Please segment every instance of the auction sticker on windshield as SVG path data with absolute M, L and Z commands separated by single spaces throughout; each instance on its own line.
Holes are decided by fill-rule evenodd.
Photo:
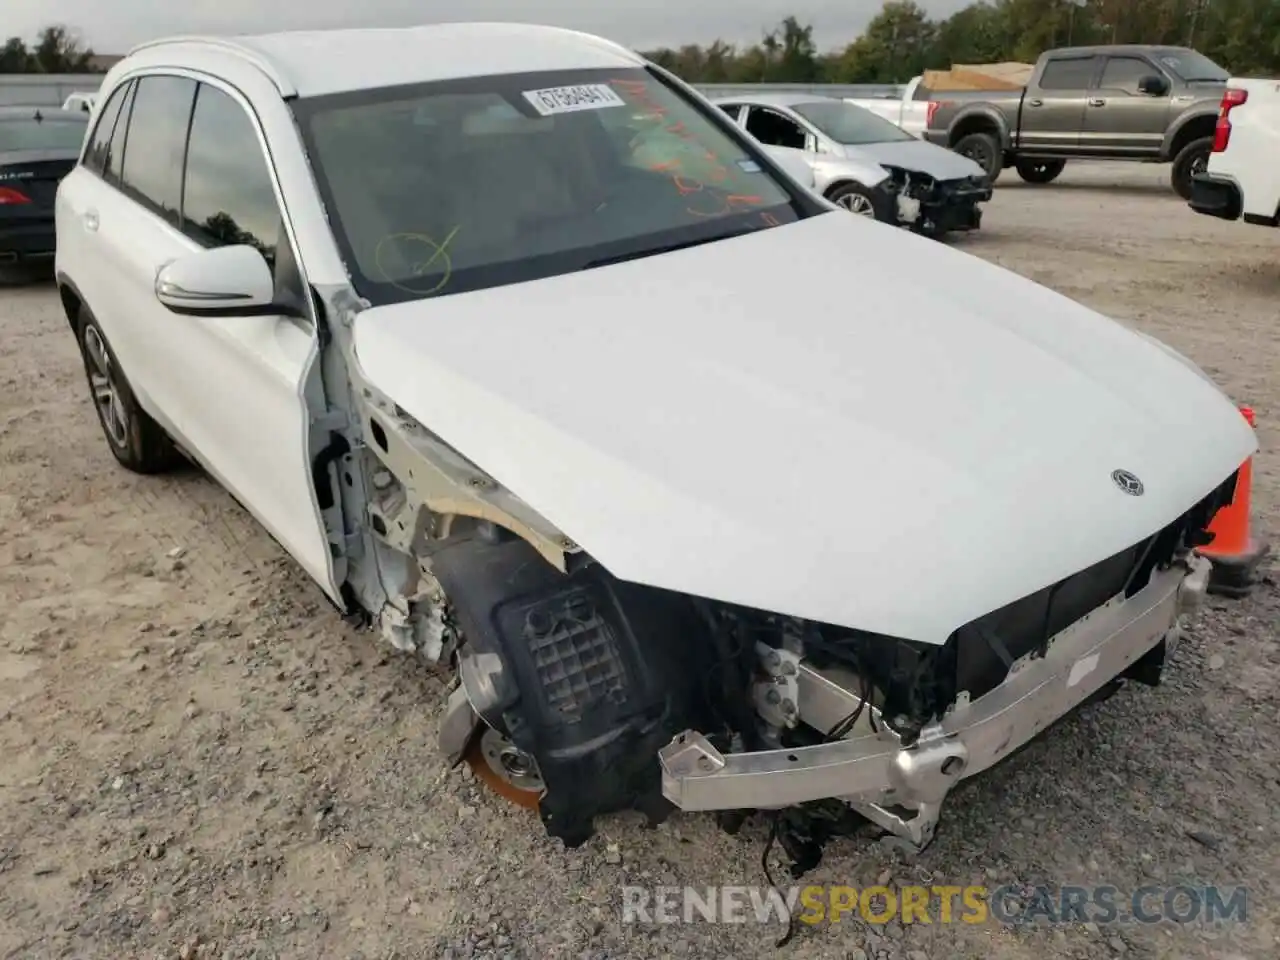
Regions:
M 524 96 L 539 113 L 544 116 L 588 110 L 593 110 L 624 106 L 625 102 L 612 88 L 605 84 L 586 84 L 542 89 L 522 92 Z

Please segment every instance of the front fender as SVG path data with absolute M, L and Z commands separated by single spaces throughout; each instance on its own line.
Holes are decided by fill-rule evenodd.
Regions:
M 865 159 L 853 157 L 847 158 L 820 157 L 813 163 L 814 169 L 815 189 L 824 195 L 831 185 L 840 181 L 853 180 L 867 187 L 876 187 L 889 179 L 889 172 L 878 164 Z

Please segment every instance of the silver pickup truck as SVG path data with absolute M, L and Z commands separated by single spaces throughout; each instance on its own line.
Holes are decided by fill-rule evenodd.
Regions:
M 1138 45 L 1059 48 L 1040 55 L 1027 87 L 1012 91 L 972 91 L 938 94 L 924 135 L 929 141 L 957 150 L 985 167 L 993 181 L 1003 168 L 1013 166 L 1025 181 L 1046 184 L 1059 175 L 1068 160 L 1095 159 L 1172 163 L 1171 184 L 1180 197 L 1189 198 L 1193 176 L 1205 169 L 1211 148 L 1218 109 L 1229 73 L 1203 55 L 1188 48 Z

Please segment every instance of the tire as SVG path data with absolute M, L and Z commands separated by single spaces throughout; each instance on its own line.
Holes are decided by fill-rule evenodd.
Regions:
M 1175 192 L 1184 200 L 1190 199 L 1194 174 L 1205 171 L 1212 150 L 1213 136 L 1208 136 L 1190 142 L 1179 151 L 1174 160 L 1171 175 L 1171 184 Z
M 868 217 L 884 222 L 889 222 L 888 213 L 883 200 L 879 199 L 873 191 L 861 184 L 853 182 L 845 182 L 828 191 L 827 199 L 854 215 Z
M 971 133 L 960 138 L 952 147 L 953 151 L 967 157 L 977 163 L 983 168 L 992 184 L 996 181 L 1004 165 L 1003 151 L 999 141 L 995 135 L 988 133 Z
M 99 325 L 87 309 L 80 306 L 76 327 L 90 398 L 111 452 L 121 465 L 132 472 L 147 475 L 167 472 L 181 465 L 185 461 L 163 428 L 140 407 L 117 359 Z
M 1015 162 L 1015 168 L 1021 179 L 1028 183 L 1035 184 L 1046 184 L 1052 182 L 1063 172 L 1066 160 L 1036 160 L 1026 159 Z

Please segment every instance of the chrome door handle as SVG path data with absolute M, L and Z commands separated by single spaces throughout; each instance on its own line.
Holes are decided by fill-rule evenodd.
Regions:
M 1038 107 L 1043 105 L 1043 100 L 1039 98 L 1034 98 L 1028 101 L 1028 105 L 1032 107 Z
M 99 217 L 97 211 L 86 211 L 83 215 L 82 220 L 86 230 L 93 232 L 98 230 L 99 224 Z
M 1088 105 L 1092 107 L 1101 107 L 1106 104 L 1106 100 L 1101 98 L 1090 98 L 1088 101 Z

